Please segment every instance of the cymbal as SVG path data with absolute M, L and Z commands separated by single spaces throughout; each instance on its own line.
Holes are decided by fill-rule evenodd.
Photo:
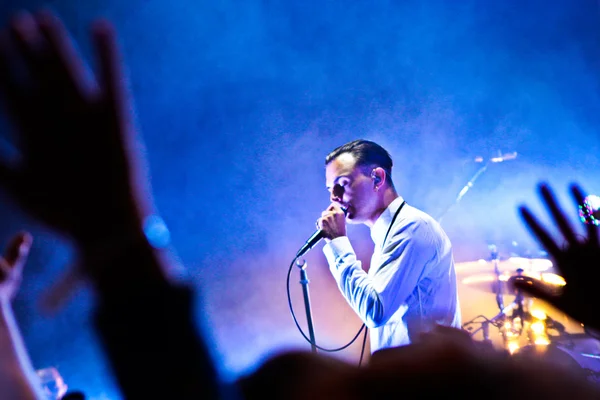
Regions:
M 521 275 L 517 274 L 510 274 L 506 272 L 497 277 L 495 273 L 489 273 L 473 274 L 462 279 L 459 282 L 468 287 L 488 293 L 497 294 L 499 289 L 501 294 L 512 295 L 517 293 L 514 283 L 518 280 L 526 282 L 531 285 L 537 284 L 544 285 L 550 289 L 560 290 L 566 283 L 562 276 L 549 272 L 525 272 Z
M 495 264 L 497 261 L 499 273 L 516 273 L 518 269 L 523 269 L 524 272 L 540 272 L 552 270 L 553 266 L 552 261 L 542 258 L 511 257 L 504 260 L 490 261 L 482 259 L 474 261 L 455 263 L 455 270 L 458 275 L 470 275 L 484 273 L 494 273 L 495 269 Z

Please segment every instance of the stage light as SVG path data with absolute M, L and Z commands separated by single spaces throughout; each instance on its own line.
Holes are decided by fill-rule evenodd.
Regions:
M 535 319 L 530 323 L 529 328 L 530 335 L 529 336 L 530 341 L 535 345 L 542 346 L 546 346 L 550 344 L 550 341 L 547 335 L 547 328 L 545 320 L 547 319 L 546 314 L 542 311 L 537 309 L 533 309 L 529 314 Z
M 540 321 L 536 321 L 531 324 L 530 328 L 534 334 L 539 335 L 541 335 L 545 334 L 545 330 L 546 328 L 544 322 Z
M 545 346 L 550 345 L 550 340 L 546 337 L 539 337 L 535 339 L 534 344 L 540 346 Z
M 531 315 L 535 318 L 539 320 L 545 320 L 547 317 L 545 312 L 539 309 L 532 309 L 530 312 Z
M 566 282 L 564 278 L 558 275 L 551 273 L 542 273 L 541 276 L 541 280 L 544 282 L 553 286 L 565 286 Z

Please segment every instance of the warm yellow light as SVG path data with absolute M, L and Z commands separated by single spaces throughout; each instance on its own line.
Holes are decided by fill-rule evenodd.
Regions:
M 566 282 L 563 277 L 560 276 L 552 273 L 543 273 L 542 276 L 542 281 L 543 281 L 552 285 L 559 286 L 565 286 Z
M 502 282 L 507 282 L 511 276 L 511 275 L 507 273 L 503 273 L 498 278 L 495 274 L 489 273 L 479 274 L 467 277 L 461 280 L 462 284 L 467 285 L 475 285 L 481 283 L 491 283 L 499 280 Z
M 544 271 L 552 268 L 552 261 L 545 259 L 531 259 L 520 257 L 509 257 L 509 262 L 514 265 L 518 266 L 526 271 Z
M 511 329 L 512 327 L 512 323 L 510 322 L 505 322 L 504 324 L 504 328 L 507 329 Z
M 534 344 L 537 345 L 549 345 L 550 343 L 549 339 L 546 337 L 539 337 L 535 339 Z
M 508 344 L 508 350 L 510 354 L 512 354 L 517 350 L 518 350 L 520 346 L 519 345 L 518 343 L 514 341 L 510 341 Z
M 533 332 L 537 335 L 543 335 L 545 332 L 545 325 L 544 323 L 540 321 L 535 321 L 537 322 L 532 323 L 530 327 Z
M 530 311 L 530 314 L 535 318 L 541 320 L 545 320 L 547 317 L 544 311 L 543 311 L 539 309 L 534 309 Z

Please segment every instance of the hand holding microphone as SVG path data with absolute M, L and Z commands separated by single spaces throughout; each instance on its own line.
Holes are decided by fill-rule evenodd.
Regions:
M 331 240 L 337 237 L 346 236 L 346 223 L 345 219 L 347 214 L 347 209 L 344 209 L 335 204 L 331 204 L 326 210 L 322 212 L 322 216 L 317 221 L 317 227 L 323 231 L 323 238 Z
M 310 237 L 296 254 L 296 259 L 302 256 L 318 243 L 321 239 L 328 239 L 330 240 L 342 236 L 346 236 L 346 229 L 345 218 L 347 214 L 347 208 L 344 208 L 335 204 L 331 204 L 322 214 L 321 218 L 317 219 L 317 229 L 314 234 Z

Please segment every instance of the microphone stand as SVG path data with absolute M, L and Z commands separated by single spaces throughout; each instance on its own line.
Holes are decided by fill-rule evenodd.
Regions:
M 488 159 L 482 167 L 477 170 L 477 171 L 471 178 L 466 185 L 462 188 L 454 202 L 447 207 L 441 214 L 436 221 L 441 222 L 442 219 L 452 207 L 459 203 L 462 198 L 474 184 L 479 177 L 488 167 L 489 163 L 498 163 L 514 159 L 518 156 L 516 152 L 511 153 L 503 154 L 499 151 L 498 156 Z M 477 157 L 474 161 L 482 162 L 484 158 Z
M 461 190 L 453 203 L 450 204 L 441 214 L 437 219 L 438 223 L 441 223 L 442 218 L 449 212 L 451 208 L 458 204 L 471 187 L 473 187 L 475 182 L 484 171 L 488 168 L 489 162 L 488 160 L 481 168 L 480 167 L 477 171 L 471 178 L 468 182 Z
M 296 265 L 300 270 L 300 281 L 299 281 L 302 286 L 308 328 L 309 332 L 309 336 L 311 344 L 311 349 L 313 353 L 317 353 L 316 343 L 313 324 L 311 307 L 308 287 L 309 281 L 306 270 L 307 263 L 304 259 L 300 260 L 296 258 Z

